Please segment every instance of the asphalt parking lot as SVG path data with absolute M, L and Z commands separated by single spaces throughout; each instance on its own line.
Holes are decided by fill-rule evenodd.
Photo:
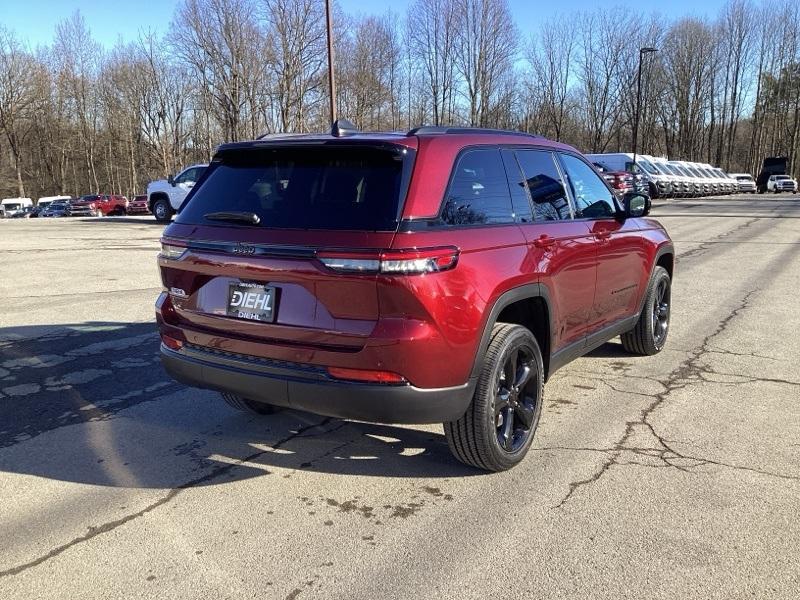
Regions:
M 235 413 L 210 392 L 188 389 L 168 379 L 158 363 L 152 304 L 161 288 L 155 264 L 161 227 L 150 218 L 0 220 L 0 595 L 1 599 L 66 598 L 538 598 L 797 598 L 800 587 L 800 321 L 796 298 L 800 283 L 800 197 L 783 195 L 656 201 L 653 213 L 671 232 L 678 254 L 668 349 L 656 357 L 630 357 L 612 342 L 558 372 L 545 388 L 545 409 L 532 451 L 524 463 L 508 473 L 486 475 L 461 466 L 450 455 L 440 427 L 395 427 L 348 422 L 288 411 L 266 418 Z

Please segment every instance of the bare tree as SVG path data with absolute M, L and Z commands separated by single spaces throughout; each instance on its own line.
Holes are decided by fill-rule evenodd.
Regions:
M 31 54 L 25 50 L 21 44 L 10 31 L 0 26 L 0 129 L 5 134 L 13 160 L 18 194 L 25 197 L 25 186 L 23 180 L 23 147 L 34 123 L 37 113 L 42 109 L 41 81 L 42 73 L 40 66 Z
M 468 123 L 474 126 L 484 126 L 488 124 L 489 118 L 500 95 L 502 81 L 512 70 L 517 48 L 518 34 L 506 0 L 454 0 L 453 5 L 455 25 L 454 42 L 454 54 L 457 71 L 462 80 L 469 110 Z
M 451 121 L 453 114 L 453 106 L 455 86 L 455 75 L 454 60 L 455 56 L 456 16 L 453 0 L 416 0 L 409 9 L 407 20 L 409 51 L 413 61 L 419 64 L 423 85 L 430 98 L 433 124 L 438 125 Z

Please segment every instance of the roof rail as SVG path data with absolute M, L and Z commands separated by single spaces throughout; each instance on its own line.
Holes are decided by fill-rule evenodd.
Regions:
M 434 126 L 423 126 L 409 130 L 407 136 L 434 134 L 482 134 L 505 135 L 511 135 L 527 137 L 541 138 L 542 136 L 535 134 L 509 130 L 487 128 L 471 127 L 456 127 Z

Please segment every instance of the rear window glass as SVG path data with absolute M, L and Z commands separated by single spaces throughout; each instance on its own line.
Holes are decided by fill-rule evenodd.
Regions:
M 221 163 L 211 167 L 211 171 L 180 212 L 177 219 L 178 223 L 236 226 L 240 224 L 206 219 L 205 215 L 220 211 L 256 213 L 261 221 L 258 227 L 289 229 L 365 230 L 386 231 L 397 229 L 404 161 L 400 154 L 376 148 L 339 147 L 250 149 L 228 154 Z

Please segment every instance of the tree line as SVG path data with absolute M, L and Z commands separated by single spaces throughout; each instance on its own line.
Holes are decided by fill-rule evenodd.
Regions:
M 687 17 L 672 19 L 621 8 L 595 10 L 551 18 L 532 31 L 517 26 L 506 0 L 414 0 L 406 15 L 350 16 L 334 5 L 334 39 L 338 113 L 364 130 L 404 130 L 420 125 L 464 125 L 518 129 L 570 143 L 585 152 L 631 151 L 640 47 L 655 47 L 659 51 L 643 56 L 639 152 L 712 163 L 731 171 L 756 172 L 764 155 L 786 155 L 796 173 L 800 162 L 800 4 L 793 0 L 729 0 L 713 18 Z M 57 25 L 51 45 L 34 47 L 0 22 L 0 196 L 78 195 L 86 192 L 142 193 L 149 180 L 171 174 L 190 163 L 207 161 L 218 143 L 252 138 L 264 133 L 322 131 L 329 129 L 325 12 L 323 0 L 182 0 L 166 33 L 141 32 L 136 40 L 103 49 L 78 11 Z

